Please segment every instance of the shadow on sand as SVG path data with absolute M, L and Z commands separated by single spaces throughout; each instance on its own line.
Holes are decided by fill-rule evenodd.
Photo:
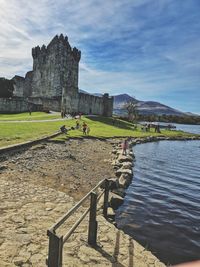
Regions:
M 134 267 L 134 262 L 133 258 L 134 254 L 134 244 L 132 239 L 130 238 L 129 240 L 128 253 L 127 257 L 129 257 L 128 264 L 126 266 L 119 262 L 118 256 L 119 258 L 120 244 L 120 231 L 117 231 L 115 243 L 114 249 L 112 255 L 105 251 L 100 245 L 97 245 L 93 248 L 95 249 L 104 257 L 112 263 L 112 267 Z

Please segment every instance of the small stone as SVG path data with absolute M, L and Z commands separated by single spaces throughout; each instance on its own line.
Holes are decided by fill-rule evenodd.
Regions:
M 119 155 L 118 159 L 118 163 L 119 161 L 120 163 L 129 161 L 132 162 L 133 160 L 133 158 L 132 157 L 127 155 L 128 156 L 124 155 Z
M 113 210 L 116 210 L 117 209 L 123 204 L 124 200 L 123 198 L 115 194 L 113 194 L 110 200 L 110 205 L 112 209 L 113 207 Z
M 0 170 L 4 170 L 8 168 L 7 165 L 2 165 L 1 167 L 0 165 Z
M 23 263 L 25 263 L 23 258 L 19 257 L 18 257 L 14 259 L 14 264 L 17 266 L 22 266 Z
M 53 209 L 51 208 L 46 208 L 46 211 L 51 211 Z
M 132 169 L 123 169 L 121 168 L 116 171 L 116 176 L 118 176 L 118 177 L 122 174 L 127 174 L 131 177 L 133 174 L 133 173 Z

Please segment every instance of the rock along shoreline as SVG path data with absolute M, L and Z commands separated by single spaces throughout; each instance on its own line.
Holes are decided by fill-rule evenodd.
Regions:
M 160 137 L 148 136 L 150 137 L 138 138 L 129 138 L 129 148 L 127 151 L 126 155 L 122 155 L 121 143 L 117 143 L 113 144 L 112 159 L 112 165 L 114 169 L 116 177 L 109 180 L 110 182 L 110 188 L 112 192 L 110 200 L 110 208 L 109 212 L 114 218 L 115 210 L 117 209 L 124 203 L 125 192 L 131 183 L 133 178 L 133 172 L 134 162 L 135 156 L 132 150 L 135 145 L 150 142 L 156 142 L 165 140 L 170 141 L 183 141 L 196 140 L 200 140 L 200 136 L 195 136 L 184 138 L 186 137 L 166 137 L 158 136 Z

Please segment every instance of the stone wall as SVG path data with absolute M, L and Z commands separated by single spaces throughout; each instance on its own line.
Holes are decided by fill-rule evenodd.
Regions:
M 79 102 L 78 107 L 79 111 L 83 113 L 84 114 L 93 114 L 98 115 L 103 114 L 103 98 L 101 97 L 96 96 L 83 93 L 79 93 Z
M 3 113 L 18 113 L 28 111 L 28 104 L 25 100 L 24 102 L 24 98 L 0 98 L 0 112 Z
M 13 84 L 14 88 L 13 95 L 17 97 L 24 97 L 25 85 L 25 78 L 20 76 L 16 76 L 18 75 L 14 76 L 12 80 L 15 82 Z
M 40 97 L 34 97 L 32 98 L 33 97 L 29 98 L 29 103 L 34 103 L 32 104 L 42 107 L 39 109 L 45 111 L 49 111 L 51 110 L 60 112 L 61 108 L 61 97 L 44 98 Z
M 19 97 L 25 97 L 25 98 L 29 97 L 32 93 L 32 85 L 33 71 L 29 71 L 28 73 L 27 71 L 25 78 L 20 76 L 14 76 L 12 80 L 15 82 L 13 83 L 14 89 L 14 93 L 13 91 L 14 96 Z
M 78 106 L 78 110 L 84 114 L 90 114 L 108 116 L 112 116 L 113 98 L 108 95 L 109 94 L 104 94 L 103 97 L 96 96 L 88 94 L 83 93 L 79 93 L 79 99 Z

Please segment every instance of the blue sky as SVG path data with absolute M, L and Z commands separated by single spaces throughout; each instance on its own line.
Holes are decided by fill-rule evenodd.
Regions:
M 173 107 L 183 111 L 189 111 L 200 114 L 200 8 L 200 0 L 109 0 L 105 1 L 99 0 L 59 0 L 55 1 L 49 0 L 36 0 L 32 1 L 18 0 L 0 0 L 0 77 L 12 78 L 15 74 L 24 76 L 26 72 L 32 69 L 31 48 L 37 45 L 48 44 L 54 35 L 62 33 L 68 36 L 70 44 L 81 50 L 82 56 L 80 63 L 79 88 L 91 92 L 107 92 L 112 95 L 126 93 L 140 100 L 154 100 Z

